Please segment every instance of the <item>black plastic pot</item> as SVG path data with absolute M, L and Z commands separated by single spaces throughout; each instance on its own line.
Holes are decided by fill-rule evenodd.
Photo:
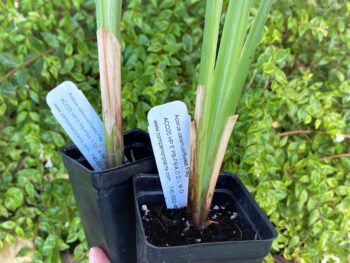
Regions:
M 273 239 L 277 238 L 277 233 L 267 217 L 259 207 L 244 186 L 237 177 L 229 173 L 222 173 L 219 177 L 214 198 L 214 202 L 221 198 L 232 198 L 238 210 L 238 216 L 248 223 L 247 227 L 256 233 L 256 240 L 234 241 L 205 243 L 182 246 L 159 247 L 152 244 L 146 240 L 141 214 L 141 206 L 146 203 L 159 203 L 164 202 L 161 187 L 160 181 L 158 176 L 142 174 L 134 177 L 134 193 L 136 205 L 136 228 L 137 250 L 137 259 L 139 263 L 187 263 L 191 262 L 204 263 L 224 262 L 249 263 L 253 263 L 261 262 L 265 256 L 269 253 Z
M 108 255 L 112 262 L 119 263 L 129 263 L 136 262 L 135 241 L 135 213 L 132 182 L 133 175 L 140 173 L 156 172 L 156 170 L 151 143 L 148 134 L 140 130 L 135 129 L 124 134 L 125 154 L 128 160 L 132 160 L 119 167 L 102 171 L 94 171 L 80 152 L 74 145 L 61 148 L 59 151 L 61 153 L 65 167 L 67 168 L 86 237 L 89 247 L 96 246 L 102 247 Z

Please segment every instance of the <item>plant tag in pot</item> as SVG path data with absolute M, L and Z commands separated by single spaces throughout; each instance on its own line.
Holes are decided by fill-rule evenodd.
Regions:
M 47 103 L 56 119 L 64 129 L 73 142 L 93 168 L 94 170 L 98 171 L 106 169 L 104 137 L 104 132 L 103 123 L 85 96 L 76 86 L 73 82 L 66 81 L 61 84 L 49 92 L 46 98 Z
M 189 154 L 190 140 L 190 125 L 191 119 L 187 111 L 186 105 L 180 101 L 175 101 L 152 108 L 148 114 L 149 132 L 158 170 L 166 204 L 168 209 L 178 208 L 187 206 L 188 187 L 190 158 Z

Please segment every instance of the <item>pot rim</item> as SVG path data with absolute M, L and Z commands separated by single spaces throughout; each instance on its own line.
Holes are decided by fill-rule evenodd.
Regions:
M 90 169 L 78 161 L 77 159 L 73 158 L 66 153 L 69 151 L 77 148 L 75 144 L 71 144 L 69 145 L 63 146 L 58 149 L 58 151 L 63 157 L 63 155 L 69 158 L 77 165 L 82 169 L 88 172 L 93 175 L 100 174 L 108 173 L 116 169 L 124 168 L 139 162 L 145 161 L 145 160 L 154 158 L 154 155 L 150 156 L 136 160 L 137 161 L 128 162 L 116 167 L 104 169 L 105 170 L 98 171 L 91 169 Z M 133 132 L 140 132 L 144 133 L 144 131 L 136 128 L 128 131 L 124 132 L 124 136 L 129 134 Z M 124 149 L 129 146 L 124 145 Z

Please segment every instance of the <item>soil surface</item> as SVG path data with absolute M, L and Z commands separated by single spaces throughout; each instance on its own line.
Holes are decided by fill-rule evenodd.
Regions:
M 214 199 L 208 219 L 209 225 L 206 229 L 201 230 L 191 225 L 187 217 L 186 208 L 167 210 L 164 202 L 160 204 L 152 204 L 154 203 L 143 204 L 140 208 L 143 223 L 147 240 L 154 245 L 164 247 L 213 242 L 249 240 L 253 240 L 259 238 L 243 217 L 237 210 L 235 205 L 231 199 L 221 197 L 219 201 Z

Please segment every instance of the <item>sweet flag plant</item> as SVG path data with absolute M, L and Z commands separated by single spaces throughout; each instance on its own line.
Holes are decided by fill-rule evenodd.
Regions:
M 107 167 L 112 168 L 119 166 L 123 163 L 123 158 L 124 154 L 123 149 L 122 110 L 121 103 L 121 39 L 120 28 L 121 20 L 122 0 L 96 0 L 97 33 L 98 55 L 99 59 L 100 79 L 102 106 L 102 116 L 103 114 Z
M 220 169 L 229 139 L 233 129 L 237 116 L 234 115 L 236 111 L 253 57 L 254 53 L 264 31 L 264 25 L 272 4 L 272 0 L 259 0 L 259 6 L 252 20 L 252 8 L 253 0 L 230 0 L 228 6 L 221 37 L 219 41 L 220 23 L 222 12 L 223 0 L 207 0 L 205 24 L 199 73 L 195 117 L 191 125 L 191 161 L 188 208 L 193 224 L 201 228 L 206 227 L 208 215 Z M 217 51 L 218 43 L 221 44 Z

